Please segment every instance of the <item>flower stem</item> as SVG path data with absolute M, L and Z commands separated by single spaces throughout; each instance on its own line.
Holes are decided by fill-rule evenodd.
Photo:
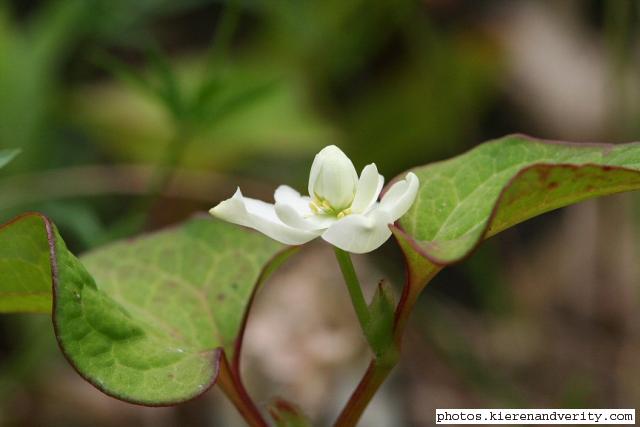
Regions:
M 365 410 L 371 400 L 385 380 L 395 365 L 395 363 L 391 364 L 380 364 L 375 359 L 370 362 L 369 367 L 351 397 L 335 422 L 334 427 L 355 427 Z
M 397 362 L 398 355 L 393 344 L 382 353 L 378 355 L 372 360 L 366 373 L 337 420 L 335 424 L 336 427 L 351 427 L 355 426 L 368 404 Z M 335 253 L 355 310 L 364 334 L 372 350 L 375 348 L 370 333 L 371 313 L 364 297 L 361 286 L 350 257 L 349 253 L 335 247 Z
M 436 265 L 417 255 L 404 247 L 403 240 L 399 240 L 400 245 L 404 252 L 407 263 L 407 275 L 401 298 L 395 310 L 394 329 L 394 343 L 382 353 L 373 358 L 366 372 L 336 421 L 333 427 L 355 427 L 368 405 L 397 363 L 400 355 L 402 340 L 409 316 L 415 304 L 420 293 L 424 288 L 443 267 Z
M 336 257 L 342 273 L 361 327 L 368 341 L 367 332 L 370 319 L 370 314 L 369 309 L 363 294 L 362 289 L 349 254 L 349 253 L 334 246 Z

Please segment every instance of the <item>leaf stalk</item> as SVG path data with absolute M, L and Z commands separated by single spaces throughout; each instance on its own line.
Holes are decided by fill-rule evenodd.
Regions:
M 217 382 L 227 397 L 233 404 L 250 427 L 269 427 L 246 390 L 236 370 L 232 370 L 224 353 L 220 357 L 219 372 Z

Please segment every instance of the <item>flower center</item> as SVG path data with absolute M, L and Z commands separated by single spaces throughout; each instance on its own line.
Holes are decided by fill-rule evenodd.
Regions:
M 334 216 L 339 219 L 352 213 L 350 207 L 342 209 L 337 209 L 332 206 L 326 199 L 321 198 L 316 195 L 312 200 L 309 205 L 313 213 L 317 215 L 323 215 Z

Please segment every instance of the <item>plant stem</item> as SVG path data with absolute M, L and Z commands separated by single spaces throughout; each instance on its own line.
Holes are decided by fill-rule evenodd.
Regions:
M 335 426 L 340 427 L 350 427 L 355 426 L 368 404 L 397 362 L 397 353 L 395 348 L 389 348 L 384 354 L 374 358 L 364 376 L 337 420 Z M 369 339 L 370 312 L 363 294 L 362 289 L 349 254 L 335 246 L 335 253 L 355 310 L 364 334 L 372 349 Z
M 242 416 L 249 426 L 254 427 L 268 427 L 268 425 L 248 394 L 239 376 L 235 374 L 236 371 L 232 370 L 224 354 L 220 355 L 219 373 L 217 383 Z
M 394 346 L 388 349 L 386 353 L 372 360 L 366 372 L 336 421 L 334 427 L 352 427 L 356 425 L 373 397 L 384 382 L 397 363 L 400 353 L 403 334 L 411 311 L 420 293 L 424 288 L 442 268 L 425 260 L 420 257 L 410 256 L 400 240 L 407 262 L 407 276 L 402 296 L 396 308 L 394 324 Z
M 348 290 L 361 327 L 368 341 L 367 333 L 370 317 L 369 309 L 364 297 L 360 283 L 358 279 L 349 254 L 341 249 L 334 247 L 335 253 Z
M 370 362 L 369 367 L 347 403 L 340 414 L 334 425 L 336 427 L 352 427 L 356 425 L 364 412 L 369 403 L 394 367 L 396 363 L 380 363 L 375 359 Z

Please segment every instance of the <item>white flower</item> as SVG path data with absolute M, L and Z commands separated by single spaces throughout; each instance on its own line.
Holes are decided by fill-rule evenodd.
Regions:
M 351 161 L 338 147 L 331 145 L 323 149 L 316 155 L 311 169 L 309 183 L 309 196 L 301 196 L 296 190 L 284 185 L 276 188 L 274 205 L 259 200 L 243 197 L 239 187 L 233 197 L 222 202 L 210 210 L 210 214 L 227 221 L 255 229 L 280 242 L 291 245 L 303 244 L 319 236 L 338 248 L 354 253 L 366 253 L 374 250 L 383 244 L 391 235 L 388 225 L 393 223 L 408 211 L 416 198 L 419 182 L 416 174 L 409 172 L 404 179 L 394 183 L 379 203 L 377 200 L 385 181 L 373 163 L 366 166 L 359 177 Z

